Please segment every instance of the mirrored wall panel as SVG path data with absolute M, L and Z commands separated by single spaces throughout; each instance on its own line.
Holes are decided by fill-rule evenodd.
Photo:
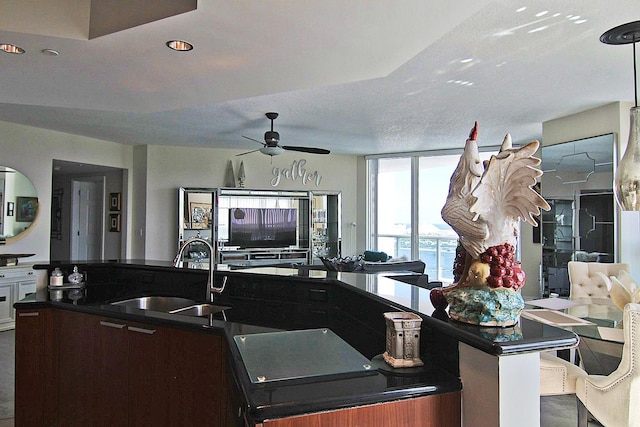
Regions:
M 614 173 L 614 152 L 615 139 L 613 133 L 544 147 L 541 154 L 543 175 L 541 181 L 541 193 L 551 206 L 551 211 L 542 213 L 541 229 L 542 257 L 542 277 L 543 295 L 556 294 L 568 297 L 570 288 L 567 266 L 569 261 L 612 262 L 616 261 L 615 222 L 615 203 L 612 186 Z

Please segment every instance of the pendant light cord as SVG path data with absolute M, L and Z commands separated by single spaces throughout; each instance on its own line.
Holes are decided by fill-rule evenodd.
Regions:
M 638 99 L 637 78 L 637 74 L 636 53 L 636 39 L 634 34 L 633 43 L 633 58 L 634 80 L 634 87 L 635 103 L 635 107 L 638 107 Z

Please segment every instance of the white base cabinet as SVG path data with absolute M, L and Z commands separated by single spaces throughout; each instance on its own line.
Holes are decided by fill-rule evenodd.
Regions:
M 34 270 L 30 267 L 6 267 L 0 268 L 0 331 L 10 330 L 15 328 L 15 311 L 13 308 L 13 304 L 36 291 L 36 275 Z

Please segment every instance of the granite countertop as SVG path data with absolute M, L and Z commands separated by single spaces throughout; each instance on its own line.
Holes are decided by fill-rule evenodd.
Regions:
M 299 281 L 317 281 L 334 283 L 382 302 L 394 306 L 400 311 L 413 311 L 423 316 L 425 322 L 431 327 L 453 337 L 458 340 L 490 354 L 499 355 L 535 351 L 543 351 L 572 348 L 578 344 L 578 336 L 572 332 L 523 318 L 517 326 L 506 328 L 480 327 L 459 322 L 449 319 L 445 312 L 436 312 L 430 300 L 430 289 L 405 282 L 405 278 L 412 278 L 421 275 L 410 272 L 384 272 L 369 274 L 276 267 L 258 267 L 233 270 L 228 265 L 218 264 L 216 268 L 216 275 L 245 275 L 275 277 L 286 280 Z M 83 264 L 100 266 L 117 265 L 122 268 L 140 268 L 163 271 L 169 268 L 174 271 L 171 262 L 151 260 L 113 260 L 108 262 L 96 261 Z M 33 269 L 44 269 L 60 265 L 72 267 L 72 262 L 53 264 L 36 264 Z M 204 274 L 206 270 L 182 268 L 177 270 L 196 274 Z

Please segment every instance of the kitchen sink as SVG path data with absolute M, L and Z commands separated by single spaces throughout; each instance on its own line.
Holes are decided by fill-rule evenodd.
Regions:
M 222 306 L 211 304 L 196 304 L 190 306 L 170 311 L 170 313 L 188 316 L 207 316 L 225 311 L 226 310 L 231 308 L 227 306 Z
M 181 308 L 193 306 L 197 302 L 190 299 L 178 297 L 156 296 L 146 296 L 144 297 L 139 297 L 110 303 L 113 305 L 117 305 L 132 308 L 155 311 L 168 313 Z

